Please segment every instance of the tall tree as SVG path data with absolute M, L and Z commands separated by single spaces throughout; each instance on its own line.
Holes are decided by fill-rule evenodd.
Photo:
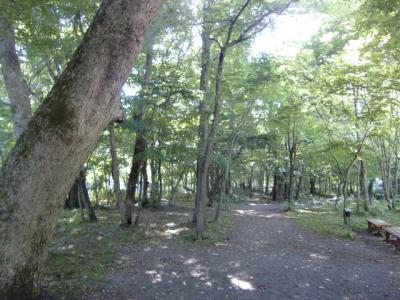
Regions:
M 75 178 L 100 136 L 102 131 L 121 111 L 118 95 L 131 70 L 132 63 L 138 55 L 146 28 L 153 18 L 162 0 L 104 0 L 83 39 L 66 68 L 18 140 L 0 171 L 0 270 L 0 299 L 36 299 L 40 292 L 40 282 L 48 241 L 54 227 L 65 197 Z
M 197 182 L 195 204 L 196 238 L 201 239 L 204 229 L 206 219 L 204 211 L 207 194 L 207 181 L 208 171 L 215 141 L 215 137 L 218 129 L 220 117 L 222 101 L 222 88 L 224 71 L 225 57 L 229 49 L 252 38 L 270 24 L 274 15 L 280 14 L 287 9 L 294 0 L 270 3 L 260 3 L 256 1 L 246 0 L 243 4 L 239 5 L 235 10 L 230 9 L 227 18 L 228 21 L 218 30 L 223 32 L 222 37 L 214 35 L 213 39 L 219 48 L 218 60 L 215 77 L 215 90 L 213 116 L 210 129 L 206 136 L 204 148 L 201 162 L 198 166 L 199 170 L 197 173 L 198 177 Z M 250 13 L 249 17 L 246 13 Z
M 32 113 L 31 105 L 29 95 L 29 90 L 22 74 L 20 63 L 16 49 L 14 28 L 8 17 L 0 14 L 0 61 L 5 85 L 11 105 L 12 117 L 14 124 L 14 132 L 17 138 L 21 135 L 23 131 L 26 127 L 31 117 Z

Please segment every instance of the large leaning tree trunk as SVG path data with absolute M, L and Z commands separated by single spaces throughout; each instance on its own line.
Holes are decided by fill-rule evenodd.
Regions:
M 120 104 L 117 100 L 121 89 L 129 74 L 140 49 L 146 27 L 152 20 L 162 0 L 104 0 L 97 13 L 83 40 L 65 69 L 15 145 L 0 171 L 0 299 L 36 299 L 40 292 L 40 281 L 49 238 L 54 228 L 58 215 L 68 191 L 86 159 L 93 149 L 103 130 L 117 114 L 121 113 Z
M 31 117 L 32 111 L 29 96 L 29 91 L 22 73 L 18 56 L 16 50 L 14 35 L 14 29 L 7 17 L 0 14 L 0 58 L 1 68 L 7 93 L 10 101 L 13 122 L 14 124 L 14 132 L 17 138 L 19 137 L 25 128 Z

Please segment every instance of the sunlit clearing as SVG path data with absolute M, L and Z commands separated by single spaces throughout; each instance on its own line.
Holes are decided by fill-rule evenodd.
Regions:
M 174 227 L 177 225 L 174 223 L 168 223 L 164 225 L 166 226 L 164 227 Z
M 255 289 L 251 283 L 247 281 L 243 280 L 231 275 L 228 275 L 228 278 L 230 278 L 230 281 L 234 288 L 243 290 L 254 291 Z

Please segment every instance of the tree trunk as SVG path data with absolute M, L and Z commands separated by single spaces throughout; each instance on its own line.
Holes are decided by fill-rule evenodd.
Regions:
M 221 48 L 219 56 L 216 79 L 215 90 L 215 104 L 212 123 L 210 131 L 207 137 L 206 145 L 204 153 L 204 158 L 201 163 L 200 170 L 200 176 L 196 193 L 196 236 L 197 238 L 201 239 L 204 229 L 206 219 L 204 211 L 207 193 L 207 188 L 206 186 L 208 170 L 214 145 L 214 141 L 216 133 L 219 123 L 221 107 L 221 103 L 222 89 L 221 90 L 224 64 L 226 48 Z
M 249 182 L 248 187 L 249 185 L 249 193 L 250 191 L 249 197 L 252 198 L 253 198 L 253 182 L 254 172 L 254 168 L 255 167 L 251 166 L 250 175 Z
M 157 181 L 157 166 L 154 157 L 152 157 L 150 161 L 151 179 L 151 185 L 150 198 L 151 206 L 154 207 L 158 207 L 157 201 L 159 192 L 159 185 Z
M 203 174 L 205 149 L 208 133 L 208 124 L 209 120 L 208 113 L 209 108 L 207 101 L 207 94 L 209 86 L 208 81 L 210 66 L 211 38 L 210 40 L 211 30 L 210 25 L 207 21 L 211 12 L 211 0 L 207 0 L 204 4 L 203 9 L 203 23 L 201 36 L 202 42 L 201 67 L 200 82 L 200 90 L 203 94 L 203 96 L 199 106 L 200 120 L 198 129 L 199 141 L 198 147 L 199 151 L 197 159 L 196 176 L 196 188 L 195 207 L 193 217 L 193 223 L 197 223 L 197 212 L 201 214 L 202 206 L 201 200 L 205 197 L 204 193 L 207 193 L 207 179 L 208 174 Z M 202 214 L 200 218 L 203 218 Z
M 140 172 L 145 157 L 146 145 L 145 132 L 143 128 L 137 129 L 133 156 L 132 161 L 131 168 L 127 185 L 125 199 L 125 219 L 122 223 L 123 226 L 130 226 L 132 223 L 132 212 L 135 199 L 136 185 L 137 185 Z M 151 79 L 152 66 L 153 54 L 153 46 L 151 42 L 146 49 L 146 55 L 145 70 L 143 88 L 144 90 Z M 142 121 L 145 111 L 144 99 L 140 99 L 141 102 L 139 106 L 137 114 L 134 117 L 134 121 L 139 123 Z M 136 218 L 135 224 L 139 221 L 139 218 Z
M 311 195 L 315 195 L 316 193 L 315 180 L 315 176 L 314 178 L 311 174 L 312 177 L 310 177 L 310 193 Z
M 163 186 L 162 169 L 162 162 L 160 158 L 158 161 L 157 171 L 158 179 L 158 192 L 159 190 L 158 197 L 158 206 L 161 207 L 162 207 L 162 202 L 163 190 Z
M 283 176 L 277 173 L 274 175 L 274 179 L 272 193 L 272 201 L 279 201 L 283 199 L 284 195 L 284 180 Z M 275 171 L 278 172 L 280 171 Z
M 14 35 L 14 28 L 6 16 L 0 15 L 0 61 L 6 90 L 10 101 L 11 107 L 12 117 L 14 125 L 14 132 L 17 138 L 20 136 L 26 127 L 32 115 L 31 106 L 29 96 L 29 91 L 22 73 L 18 56 L 16 50 Z
M 82 198 L 81 198 L 86 210 L 87 210 L 89 217 L 90 222 L 97 222 L 97 218 L 94 210 L 91 204 L 88 192 L 86 185 L 86 176 L 84 170 L 82 169 L 79 174 L 78 179 L 78 185 L 79 189 L 78 190 Z
M 109 140 L 110 146 L 111 160 L 112 168 L 111 168 L 114 185 L 114 193 L 117 201 L 117 205 L 119 209 L 121 221 L 121 224 L 124 224 L 125 216 L 125 210 L 126 212 L 127 208 L 125 205 L 124 198 L 120 187 L 119 164 L 116 148 L 114 125 L 110 123 L 109 128 Z
M 367 171 L 365 167 L 364 162 L 363 160 L 360 160 L 360 175 L 359 173 L 360 182 L 359 182 L 361 193 L 363 200 L 363 207 L 365 211 L 369 211 L 369 205 L 368 184 Z
M 146 146 L 146 142 L 142 134 L 138 133 L 135 142 L 134 154 L 133 155 L 130 173 L 128 179 L 126 191 L 125 202 L 125 216 L 122 226 L 128 226 L 132 225 L 132 214 L 133 206 L 135 201 L 136 185 L 137 185 L 140 171 Z
M 290 163 L 289 172 L 288 192 L 288 209 L 292 209 L 293 207 L 294 190 L 295 184 L 295 175 L 294 173 L 296 165 L 295 164 L 296 155 L 295 144 L 293 146 L 294 148 L 291 152 L 290 150 L 289 158 L 290 160 L 289 165 Z
M 264 194 L 267 195 L 269 194 L 269 187 L 270 175 L 268 172 L 266 175 L 265 189 Z
M 77 49 L 64 71 L 18 140 L 1 169 L 0 174 L 0 267 L 0 299 L 34 299 L 40 295 L 40 281 L 49 238 L 54 228 L 66 195 L 79 171 L 93 149 L 103 130 L 116 116 L 121 114 L 121 105 L 117 100 L 122 87 L 131 71 L 133 62 L 138 55 L 146 27 L 150 23 L 162 1 L 158 0 L 104 0 L 81 44 Z
M 142 171 L 143 185 L 143 189 L 142 193 L 143 193 L 142 201 L 142 205 L 143 207 L 147 207 L 149 206 L 148 189 L 149 184 L 147 170 L 147 158 L 145 157 L 142 164 Z

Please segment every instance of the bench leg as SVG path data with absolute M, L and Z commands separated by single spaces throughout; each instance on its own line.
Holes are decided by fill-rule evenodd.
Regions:
M 371 234 L 372 229 L 371 224 L 372 223 L 368 222 L 368 230 Z

